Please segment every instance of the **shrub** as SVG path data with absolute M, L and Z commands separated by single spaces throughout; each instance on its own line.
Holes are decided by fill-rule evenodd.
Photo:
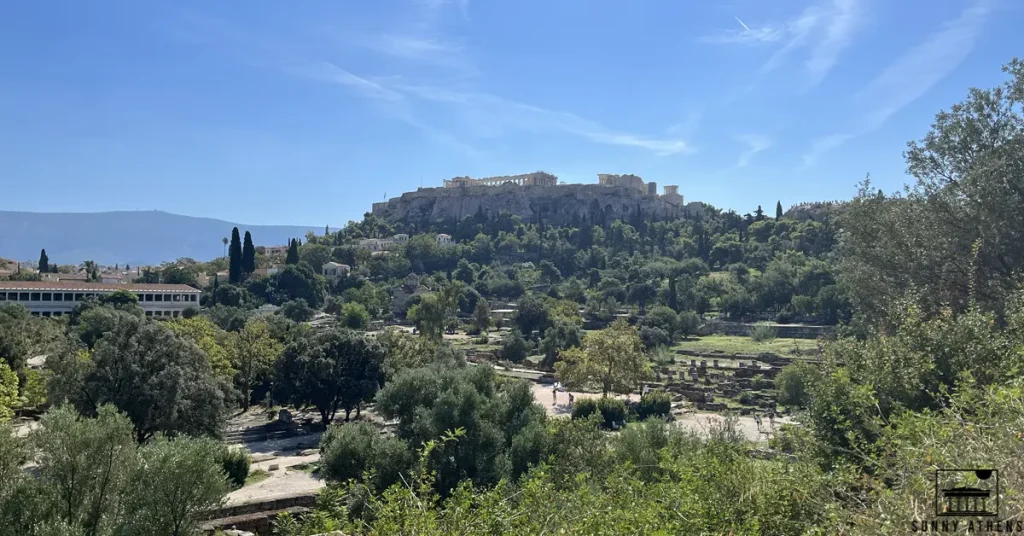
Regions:
M 313 316 L 315 312 L 307 303 L 304 299 L 300 298 L 286 302 L 281 306 L 280 313 L 285 317 L 295 322 L 302 322 L 310 320 Z
M 239 488 L 243 486 L 249 474 L 251 462 L 251 458 L 248 452 L 240 448 L 230 448 L 226 447 L 221 450 L 218 461 L 225 473 L 230 484 L 235 488 Z
M 698 314 L 692 311 L 684 311 L 679 313 L 678 318 L 678 334 L 685 338 L 692 335 L 696 335 L 701 325 L 701 320 Z
M 655 347 L 650 356 L 652 362 L 660 366 L 670 365 L 675 363 L 675 353 L 665 346 Z
M 330 296 L 325 300 L 324 309 L 323 307 L 324 312 L 333 315 L 337 316 L 341 314 L 344 301 L 340 297 L 336 296 Z
M 599 410 L 597 400 L 592 398 L 583 398 L 574 402 L 571 415 L 571 419 L 586 419 Z
M 613 423 L 618 422 L 625 422 L 627 412 L 624 400 L 607 397 L 603 397 L 598 402 L 598 408 L 604 420 L 604 426 L 608 428 L 612 427 Z
M 571 417 L 574 419 L 586 419 L 596 413 L 600 415 L 602 419 L 602 426 L 609 427 L 613 421 L 621 422 L 625 420 L 626 410 L 625 402 L 618 399 L 607 397 L 596 398 L 592 397 L 578 399 L 574 403 Z
M 364 330 L 367 326 L 369 322 L 369 315 L 365 307 L 361 303 L 351 302 L 342 305 L 340 314 L 342 322 L 347 328 L 358 330 Z
M 657 327 L 649 327 L 645 326 L 640 329 L 640 338 L 645 348 L 649 349 L 661 346 L 667 346 L 671 344 L 671 336 L 664 330 Z
M 384 436 L 372 425 L 362 422 L 339 425 L 331 425 L 320 441 L 322 475 L 329 480 L 342 483 L 352 479 L 362 481 L 364 473 L 372 473 L 373 481 L 367 483 L 377 490 L 383 490 L 395 483 L 401 481 L 400 475 L 411 467 L 412 455 L 403 441 L 393 436 Z
M 775 322 L 779 324 L 788 324 L 792 322 L 795 315 L 792 311 L 787 309 L 783 309 L 776 314 L 775 318 Z
M 815 371 L 811 366 L 803 363 L 795 363 L 784 367 L 775 378 L 775 383 L 778 394 L 778 403 L 785 406 L 806 407 L 808 400 L 808 395 L 807 391 L 812 375 Z
M 752 393 L 748 392 L 742 392 L 739 397 L 739 402 L 744 405 L 750 406 L 756 404 L 756 400 Z
M 750 334 L 751 339 L 757 342 L 769 342 L 775 339 L 777 335 L 777 332 L 776 328 L 768 324 L 763 323 L 759 323 L 752 328 Z
M 650 417 L 663 417 L 669 415 L 671 410 L 671 397 L 667 392 L 660 390 L 650 392 L 640 400 L 635 409 L 638 420 L 644 420 Z
M 481 334 L 480 336 L 473 340 L 475 344 L 484 345 L 489 344 L 489 336 L 485 334 Z

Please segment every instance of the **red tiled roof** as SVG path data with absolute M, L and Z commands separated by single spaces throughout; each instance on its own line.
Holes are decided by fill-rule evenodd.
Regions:
M 0 290 L 62 291 L 69 290 L 88 292 L 93 291 L 109 291 L 124 290 L 136 292 L 154 291 L 193 293 L 200 293 L 201 291 L 190 286 L 181 284 L 128 284 L 70 281 L 0 281 Z

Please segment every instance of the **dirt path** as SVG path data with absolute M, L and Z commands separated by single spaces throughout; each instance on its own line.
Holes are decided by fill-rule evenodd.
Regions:
M 270 500 L 280 497 L 301 493 L 314 493 L 326 485 L 324 481 L 314 476 L 310 472 L 294 468 L 294 466 L 318 462 L 320 457 L 318 452 L 313 454 L 298 456 L 283 456 L 271 457 L 252 464 L 251 470 L 261 470 L 269 472 L 270 476 L 264 480 L 255 484 L 246 486 L 232 492 L 227 497 L 227 506 L 233 506 L 253 502 Z M 278 470 L 270 471 L 270 465 L 278 465 Z

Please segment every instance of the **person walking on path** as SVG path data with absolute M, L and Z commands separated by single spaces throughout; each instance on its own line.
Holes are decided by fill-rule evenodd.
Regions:
M 574 401 L 574 396 L 572 392 L 568 393 L 569 407 L 571 409 L 572 409 Z
M 770 427 L 773 431 L 774 429 L 774 424 L 775 412 L 771 410 L 768 414 L 769 421 Z
M 553 401 L 552 405 L 555 406 L 557 405 L 557 400 L 558 384 L 556 383 L 553 387 L 552 394 L 553 392 Z

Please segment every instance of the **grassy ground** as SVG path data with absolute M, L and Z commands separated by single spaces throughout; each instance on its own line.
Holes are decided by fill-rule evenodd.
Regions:
M 290 469 L 297 470 L 312 474 L 319 472 L 319 463 L 305 463 L 296 465 L 290 467 Z
M 734 355 L 753 355 L 761 353 L 771 353 L 787 357 L 812 356 L 817 347 L 817 341 L 813 339 L 799 339 L 779 338 L 766 342 L 757 342 L 749 337 L 741 336 L 711 335 L 706 337 L 694 338 L 673 345 L 672 350 L 684 350 L 705 353 L 720 353 L 727 356 Z
M 260 482 L 267 479 L 270 475 L 270 473 L 266 471 L 260 469 L 256 469 L 251 471 L 245 481 L 245 485 L 252 485 Z

